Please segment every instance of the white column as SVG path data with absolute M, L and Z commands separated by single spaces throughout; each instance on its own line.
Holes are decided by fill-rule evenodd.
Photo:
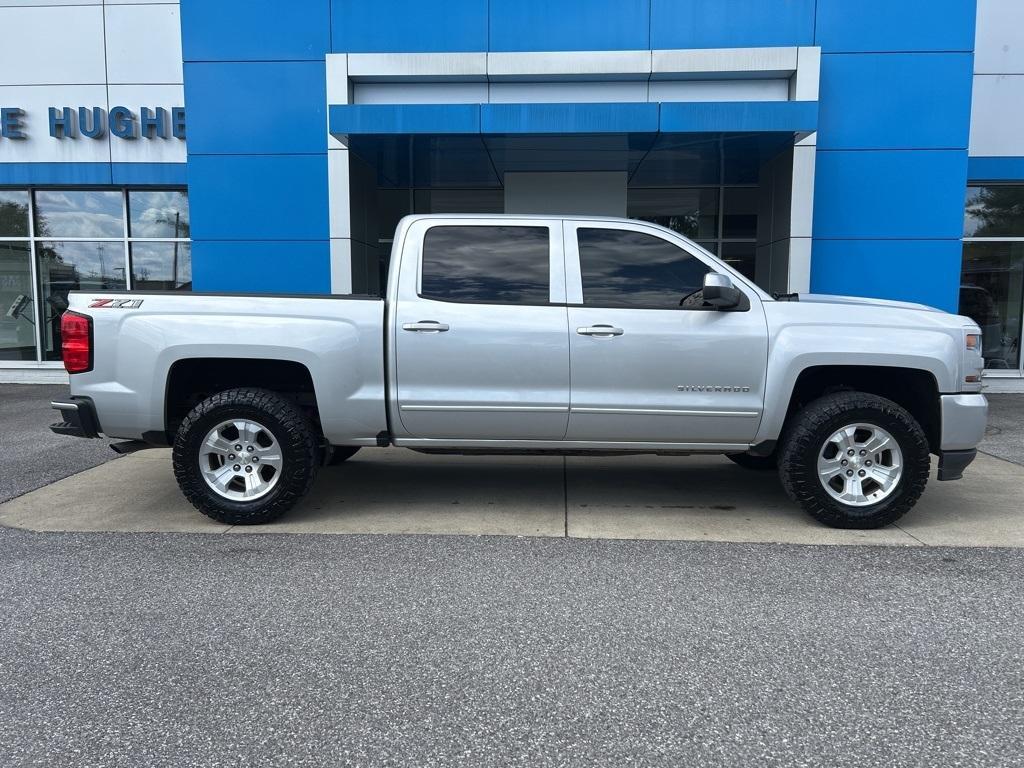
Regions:
M 328 173 L 331 292 L 337 294 L 347 294 L 352 292 L 352 259 L 349 150 L 344 143 L 331 135 L 328 127 Z M 348 104 L 350 95 L 347 54 L 328 54 L 326 58 L 326 89 L 328 112 L 331 104 Z

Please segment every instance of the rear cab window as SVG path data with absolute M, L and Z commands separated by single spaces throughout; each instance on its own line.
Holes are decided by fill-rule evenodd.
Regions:
M 438 225 L 428 228 L 423 240 L 419 296 L 423 298 L 448 302 L 490 304 L 548 305 L 550 301 L 550 231 L 548 227 L 520 225 Z

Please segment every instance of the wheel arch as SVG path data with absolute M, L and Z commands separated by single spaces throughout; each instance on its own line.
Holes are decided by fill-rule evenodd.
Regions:
M 826 394 L 841 391 L 865 392 L 889 399 L 907 410 L 919 423 L 927 436 L 930 452 L 937 453 L 941 442 L 941 414 L 938 382 L 930 370 L 899 366 L 833 365 L 814 365 L 800 370 L 789 393 L 782 429 L 803 406 Z
M 170 442 L 182 420 L 197 403 L 215 393 L 238 387 L 260 388 L 274 391 L 294 401 L 308 416 L 318 431 L 322 434 L 314 380 L 310 370 L 304 363 L 285 359 L 202 357 L 176 359 L 169 367 L 165 383 L 163 423 L 165 439 Z

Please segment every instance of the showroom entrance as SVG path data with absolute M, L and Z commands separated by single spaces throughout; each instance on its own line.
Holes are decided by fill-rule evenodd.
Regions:
M 787 290 L 789 225 L 794 133 L 728 134 L 464 136 L 352 136 L 349 143 L 352 221 L 364 223 L 367 238 L 352 250 L 352 291 L 379 294 L 385 287 L 394 228 L 401 217 L 413 213 L 500 213 L 622 216 L 655 222 L 693 239 L 768 290 Z

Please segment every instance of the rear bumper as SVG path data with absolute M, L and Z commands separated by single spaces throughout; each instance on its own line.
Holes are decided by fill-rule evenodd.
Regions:
M 82 397 L 72 397 L 66 400 L 51 402 L 51 407 L 58 411 L 62 417 L 62 421 L 51 425 L 50 430 L 57 434 L 88 438 L 95 438 L 100 436 L 101 430 L 92 401 L 88 398 Z

